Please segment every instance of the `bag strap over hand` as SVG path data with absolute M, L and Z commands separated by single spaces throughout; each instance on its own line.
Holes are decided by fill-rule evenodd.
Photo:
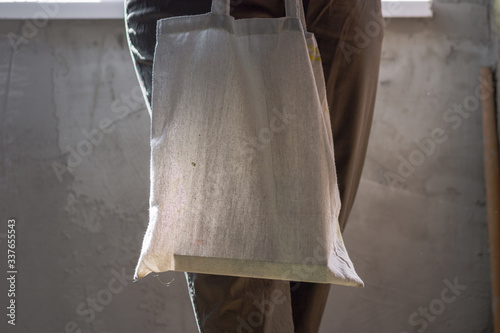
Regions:
M 211 8 L 211 12 L 214 14 L 225 15 L 230 15 L 230 0 L 212 0 Z
M 305 18 L 302 0 L 285 0 L 286 16 L 291 17 L 299 18 L 303 27 L 303 30 L 306 31 L 306 27 Z M 224 15 L 230 15 L 230 0 L 212 0 L 211 12 L 215 14 Z M 236 1 L 241 2 L 241 0 Z
M 302 25 L 304 32 L 306 32 L 306 24 L 304 10 L 302 0 L 285 0 L 286 16 L 289 17 L 299 18 L 300 21 Z

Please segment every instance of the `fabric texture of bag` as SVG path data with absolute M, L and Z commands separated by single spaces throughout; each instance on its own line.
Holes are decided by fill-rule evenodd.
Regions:
M 340 203 L 334 160 L 334 150 L 321 61 L 314 35 L 306 31 L 301 0 L 285 0 L 286 17 L 235 19 L 229 15 L 229 0 L 213 0 L 211 13 L 162 19 L 157 21 L 157 42 L 154 54 L 151 134 L 151 168 L 150 217 L 134 279 L 139 279 L 152 272 L 176 271 L 337 284 L 360 287 L 364 284 L 356 273 L 343 242 L 338 222 Z

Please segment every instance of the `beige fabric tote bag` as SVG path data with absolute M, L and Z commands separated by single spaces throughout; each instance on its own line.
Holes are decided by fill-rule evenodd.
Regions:
M 344 245 L 337 220 L 340 204 L 334 159 L 334 152 L 321 61 L 313 33 L 306 32 L 302 0 L 286 0 L 286 17 L 235 19 L 229 15 L 229 0 L 213 0 L 211 13 L 201 15 L 165 18 L 157 21 L 157 39 L 153 67 L 150 217 L 135 275 L 135 281 L 152 272 L 183 271 L 223 275 L 339 284 L 360 287 L 363 283 L 356 273 Z

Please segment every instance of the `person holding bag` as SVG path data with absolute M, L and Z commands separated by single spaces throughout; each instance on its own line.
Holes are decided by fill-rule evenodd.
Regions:
M 341 237 L 358 185 L 365 154 L 374 105 L 383 32 L 380 1 L 311 1 L 303 6 L 302 1 L 233 1 L 230 12 L 229 0 L 199 1 L 144 1 L 126 0 L 125 5 L 128 40 L 137 73 L 151 116 L 151 179 L 150 220 L 136 272 L 136 280 L 149 273 L 170 270 L 185 271 L 199 332 L 318 332 L 330 283 L 363 286 L 348 256 Z

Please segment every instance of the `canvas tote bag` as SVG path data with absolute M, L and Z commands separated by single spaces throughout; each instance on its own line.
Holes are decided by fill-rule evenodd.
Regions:
M 334 151 L 322 68 L 316 42 L 312 33 L 306 32 L 302 0 L 286 0 L 286 17 L 235 19 L 229 15 L 229 0 L 213 0 L 211 13 L 200 15 L 167 18 L 157 21 L 157 42 L 154 56 L 151 135 L 151 166 L 150 217 L 135 275 L 135 281 L 152 272 L 183 271 L 212 274 L 362 286 L 363 282 L 357 275 L 344 245 L 337 220 L 340 204 L 334 159 Z

